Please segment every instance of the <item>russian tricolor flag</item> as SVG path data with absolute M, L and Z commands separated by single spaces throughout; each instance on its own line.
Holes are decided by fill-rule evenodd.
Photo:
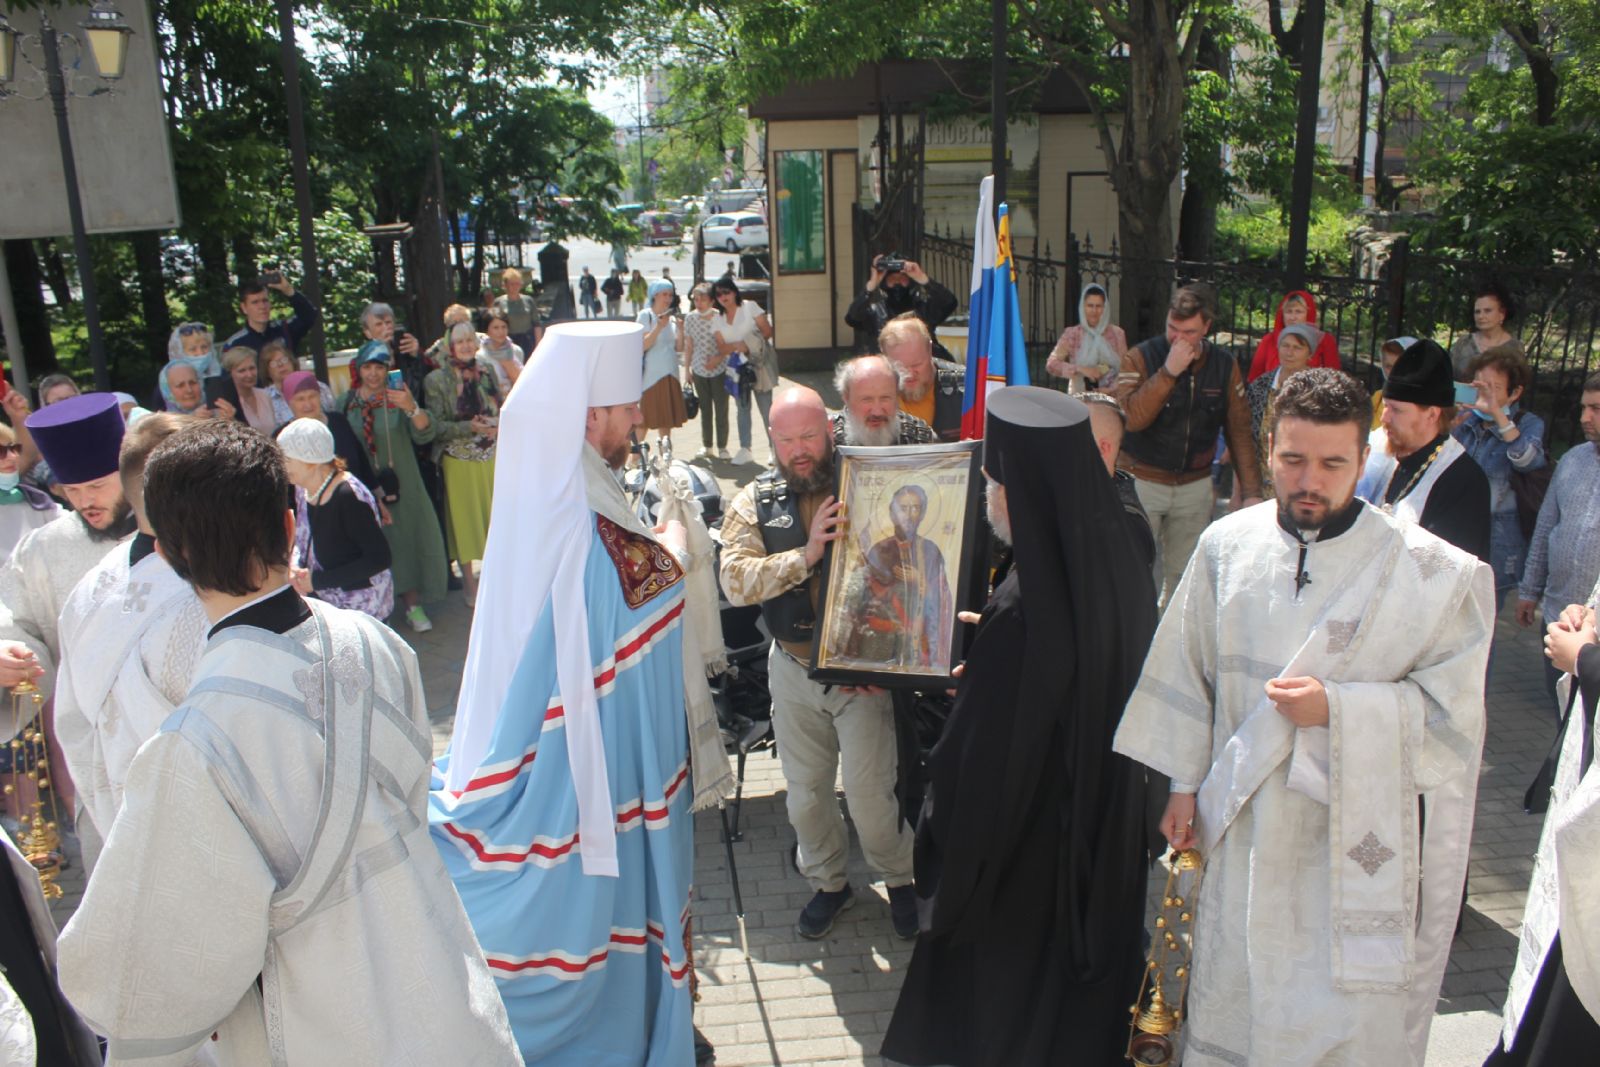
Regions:
M 1011 251 L 1011 234 L 1007 205 L 1000 205 L 998 235 L 994 223 L 992 175 L 982 179 L 975 231 L 974 258 L 970 292 L 962 439 L 983 438 L 987 392 L 1008 385 L 1030 385 Z

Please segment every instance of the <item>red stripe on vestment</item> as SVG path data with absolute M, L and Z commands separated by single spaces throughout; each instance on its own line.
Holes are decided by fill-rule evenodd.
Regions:
M 614 944 L 624 951 L 632 952 L 645 947 L 647 934 L 623 928 L 613 928 L 606 947 L 599 949 L 582 959 L 569 959 L 565 953 L 554 953 L 544 956 L 515 959 L 486 953 L 485 958 L 491 968 L 513 974 L 542 970 L 560 972 L 559 977 L 563 975 L 580 975 L 605 963 Z
M 443 823 L 443 827 L 449 834 L 467 845 L 482 862 L 521 863 L 536 855 L 549 860 L 564 858 L 578 845 L 579 837 L 575 832 L 558 845 L 548 845 L 537 842 L 520 851 L 492 851 L 474 833 L 462 829 L 451 823 Z
M 684 601 L 680 599 L 675 605 L 615 649 L 607 664 L 594 676 L 594 686 L 598 690 L 613 682 L 621 670 L 626 669 L 629 660 L 643 651 L 665 630 L 681 616 L 684 609 Z M 535 753 L 531 750 L 518 761 L 474 777 L 462 791 L 452 791 L 455 797 L 500 785 L 517 777 L 533 762 Z M 547 709 L 544 721 L 544 729 L 551 729 L 553 723 L 564 719 L 564 705 L 553 701 Z
M 669 805 L 676 793 L 688 778 L 689 769 L 686 761 L 663 791 L 663 799 L 660 803 L 652 802 L 648 803 L 640 801 L 618 811 L 617 820 L 619 825 L 629 823 L 641 817 L 648 822 L 656 822 L 667 818 Z

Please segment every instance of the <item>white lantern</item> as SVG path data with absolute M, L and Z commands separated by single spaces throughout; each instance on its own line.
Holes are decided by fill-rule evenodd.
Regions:
M 118 79 L 124 75 L 128 43 L 132 30 L 120 12 L 106 0 L 98 0 L 90 10 L 82 26 L 95 64 L 101 78 Z

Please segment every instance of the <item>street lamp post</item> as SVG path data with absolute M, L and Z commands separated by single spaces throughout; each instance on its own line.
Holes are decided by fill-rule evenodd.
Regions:
M 99 316 L 92 258 L 85 222 L 68 117 L 67 100 L 69 93 L 60 55 L 60 43 L 63 38 L 82 48 L 84 44 L 69 34 L 56 32 L 47 11 L 41 8 L 39 40 L 47 89 L 54 113 L 66 195 L 96 390 L 107 391 L 111 388 L 106 351 Z M 97 0 L 82 26 L 88 50 L 101 79 L 118 80 L 124 74 L 128 39 L 132 32 L 125 19 L 107 0 Z M 25 40 L 0 13 L 0 96 L 19 95 L 5 87 L 14 80 L 17 45 Z

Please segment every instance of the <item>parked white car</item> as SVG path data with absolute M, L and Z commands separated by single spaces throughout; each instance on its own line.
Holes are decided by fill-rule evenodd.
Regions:
M 742 212 L 713 215 L 702 224 L 704 245 L 708 249 L 723 249 L 730 252 L 736 252 L 743 248 L 766 247 L 769 243 L 767 222 L 761 215 L 751 212 Z

